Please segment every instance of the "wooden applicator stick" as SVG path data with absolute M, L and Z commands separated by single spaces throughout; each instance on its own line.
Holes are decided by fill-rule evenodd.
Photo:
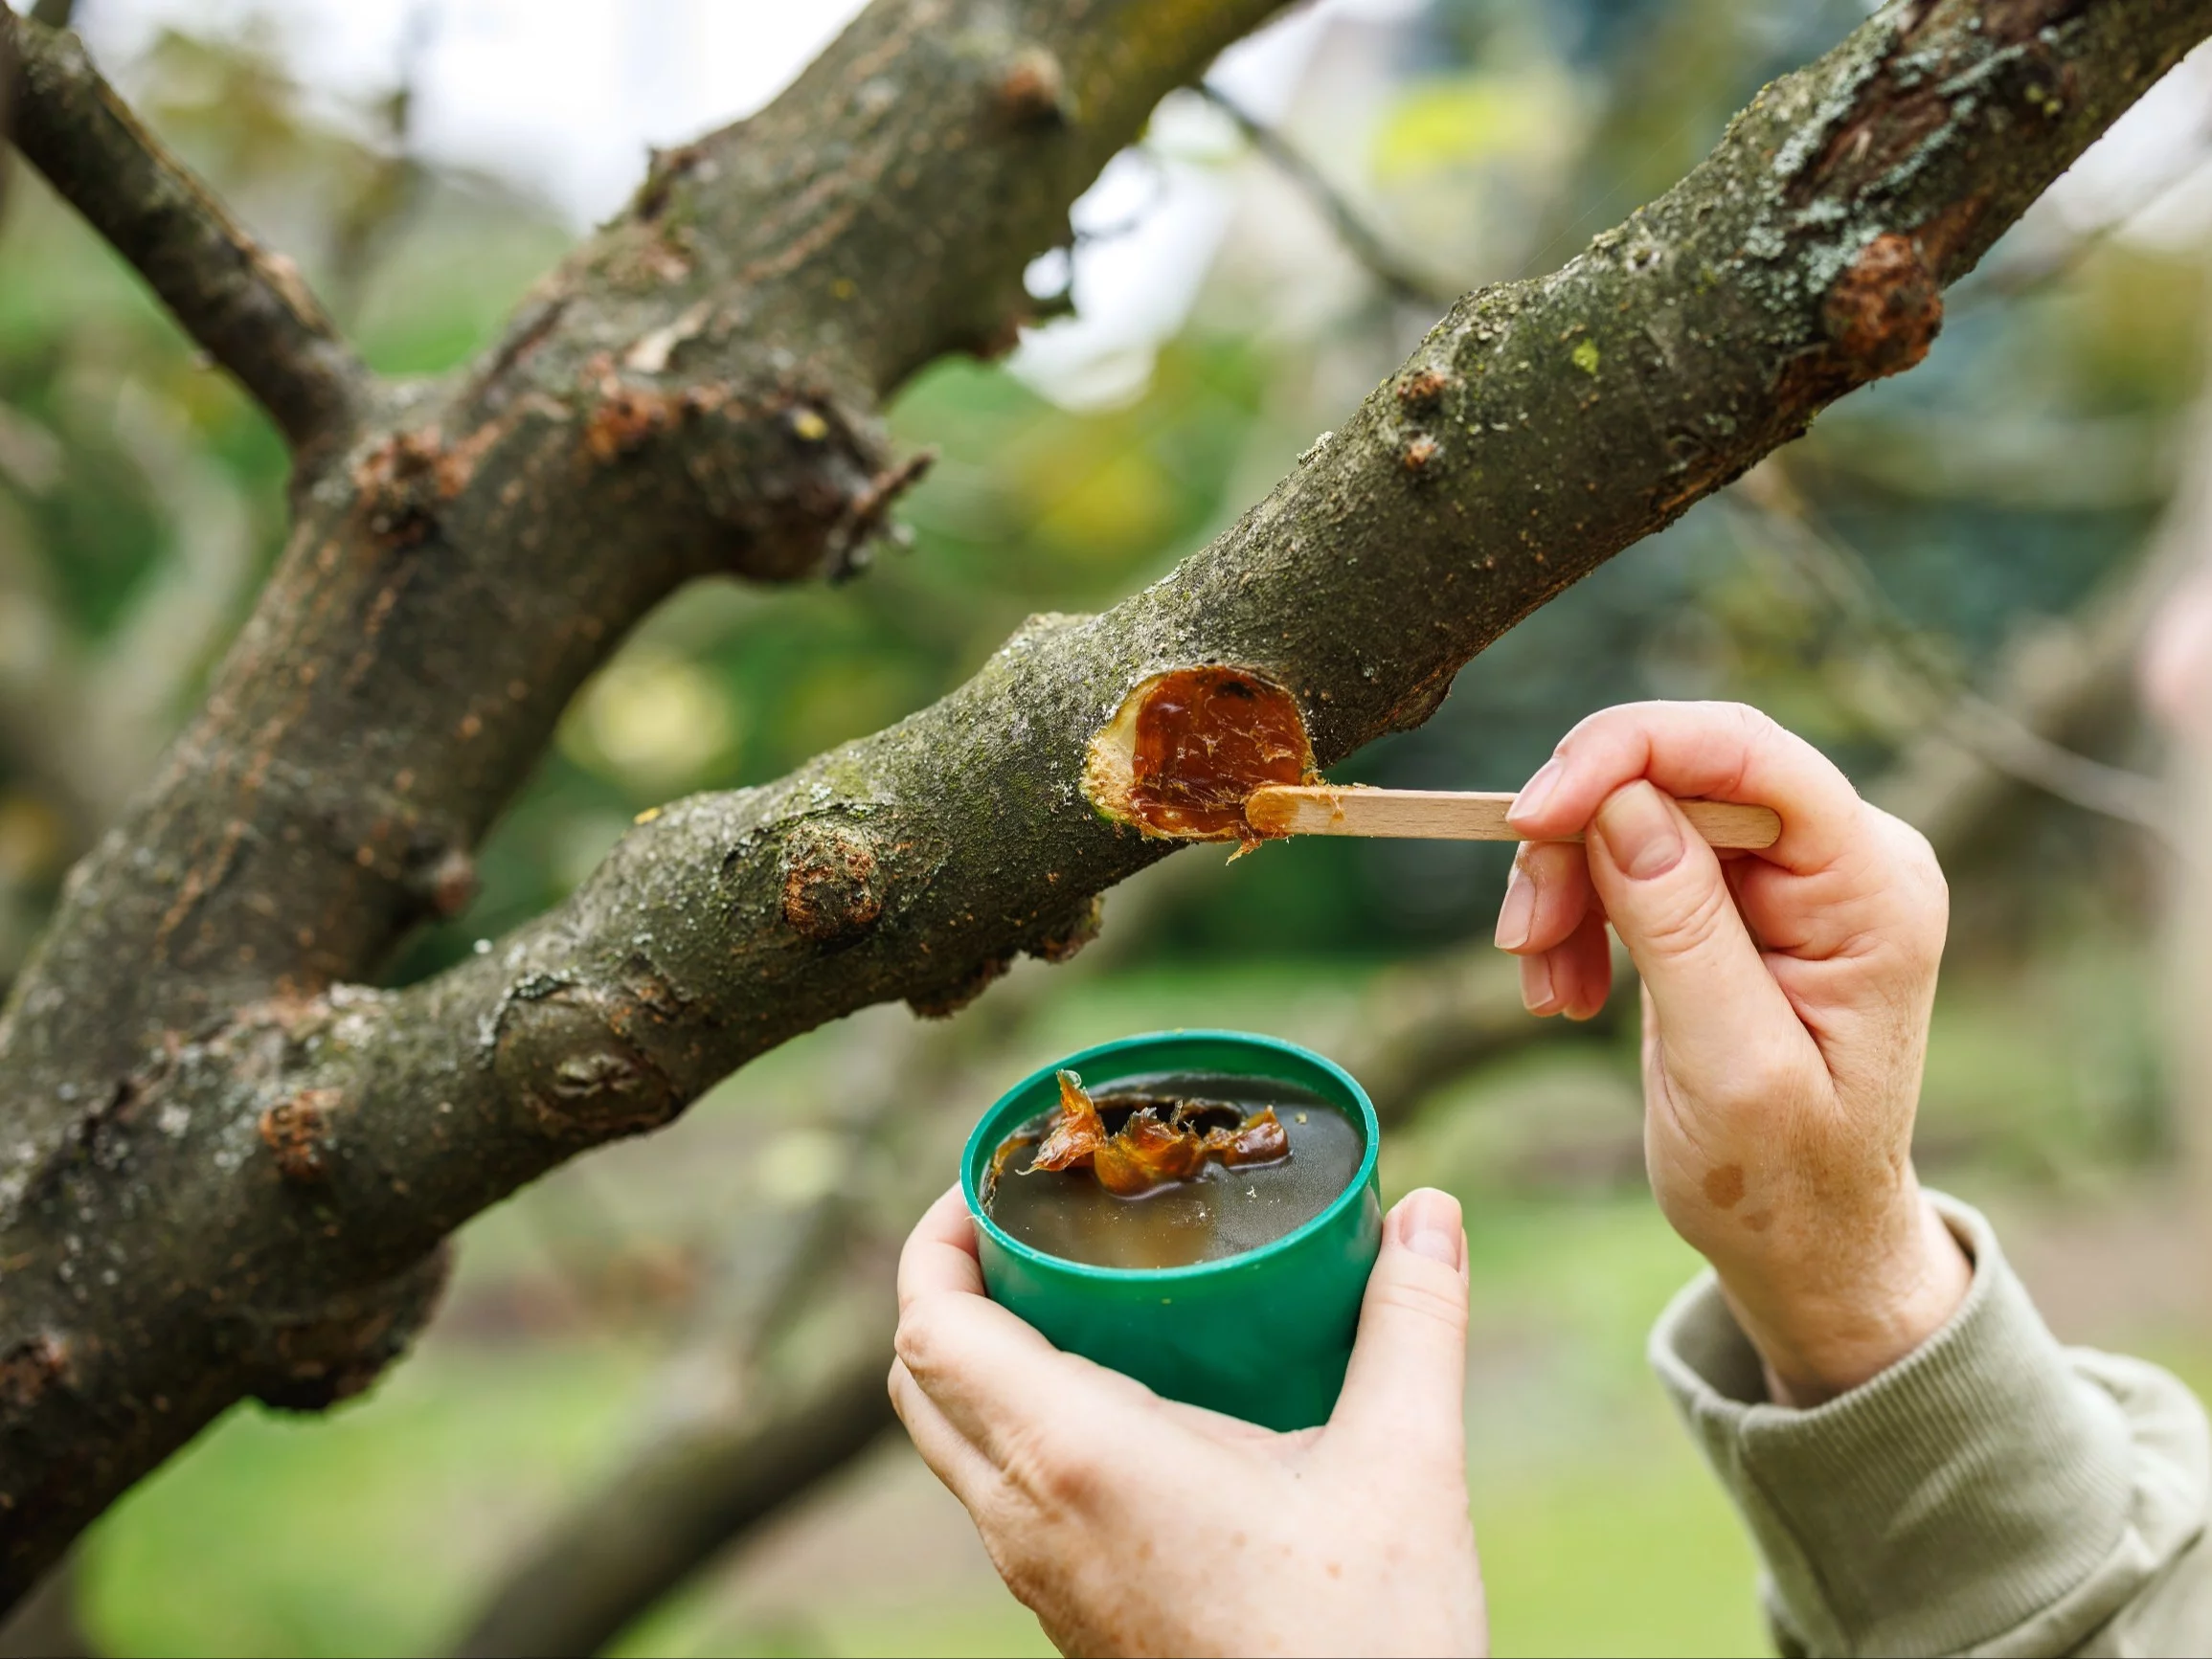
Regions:
M 1246 819 L 1261 836 L 1325 835 L 1384 838 L 1516 841 L 1524 839 L 1507 824 L 1505 814 L 1515 796 L 1511 794 L 1400 790 L 1331 785 L 1264 785 L 1246 799 Z M 1693 827 L 1714 847 L 1758 850 L 1772 845 L 1781 833 L 1779 816 L 1765 806 L 1701 800 L 1679 802 Z

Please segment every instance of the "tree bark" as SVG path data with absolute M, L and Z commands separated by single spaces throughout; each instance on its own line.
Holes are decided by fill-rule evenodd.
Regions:
M 241 1393 L 314 1404 L 363 1383 L 428 1302 L 439 1243 L 468 1216 L 587 1145 L 657 1126 L 743 1061 L 827 1019 L 889 997 L 955 1007 L 1021 949 L 1059 954 L 1082 939 L 1095 893 L 1167 850 L 1085 798 L 1085 750 L 1139 681 L 1164 667 L 1230 663 L 1289 689 L 1322 764 L 1431 713 L 1466 660 L 1539 604 L 1802 430 L 1827 401 L 1923 356 L 1941 320 L 1940 293 L 2107 124 L 2212 27 L 2212 0 L 1918 0 L 1889 6 L 1824 59 L 1765 90 L 1696 172 L 1555 275 L 1461 301 L 1405 368 L 1218 542 L 1104 617 L 1034 618 L 965 688 L 765 788 L 678 802 L 632 833 L 566 906 L 445 975 L 401 994 L 352 988 L 413 919 L 466 893 L 466 851 L 519 778 L 573 688 L 628 623 L 683 579 L 723 569 L 772 580 L 847 566 L 904 480 L 868 415 L 879 394 L 938 350 L 1004 340 L 1026 258 L 1065 235 L 1065 204 L 1160 96 L 1273 6 L 906 4 L 876 5 L 761 117 L 660 159 L 631 209 L 551 277 L 497 351 L 450 387 L 388 394 L 344 460 L 306 481 L 297 534 L 214 695 L 139 809 L 79 869 L 0 1027 L 15 1140 L 0 1189 L 0 1497 L 10 1511 L 0 1588 L 13 1594 L 111 1497 Z
M 365 388 L 352 430 L 297 452 L 294 533 L 211 696 L 129 815 L 72 874 L 56 919 L 0 1017 L 0 1065 L 10 1130 L 1 1164 L 0 1391 L 0 1598 L 11 1599 L 111 1498 L 243 1393 L 309 1405 L 364 1385 L 431 1302 L 436 1245 L 402 1244 L 404 1262 L 312 1288 L 241 1221 L 240 1195 L 283 1210 L 282 1232 L 335 1239 L 329 1194 L 279 1177 L 318 1167 L 315 1091 L 192 1105 L 173 1088 L 185 1073 L 262 1073 L 306 1040 L 334 982 L 372 974 L 414 922 L 467 902 L 472 846 L 530 769 L 570 696 L 641 615 L 690 578 L 719 573 L 779 581 L 852 569 L 915 465 L 892 459 L 874 410 L 914 370 L 944 351 L 1003 349 L 1031 306 L 1021 280 L 1028 259 L 1070 239 L 1066 209 L 1159 101 L 1283 2 L 878 0 L 766 111 L 658 158 L 631 205 L 538 286 L 494 351 L 443 384 Z M 48 89 L 53 141 L 37 153 L 184 320 L 230 315 L 241 242 L 197 185 L 174 170 L 67 44 L 4 13 L 0 26 L 71 70 Z M 419 1152 L 451 1138 L 437 1100 L 400 1106 Z

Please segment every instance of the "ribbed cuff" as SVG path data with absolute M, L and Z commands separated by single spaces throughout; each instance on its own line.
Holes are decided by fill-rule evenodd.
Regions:
M 1934 1195 L 1939 1213 L 1975 1263 L 1970 1292 L 1953 1316 L 1921 1347 L 1864 1385 L 1803 1411 L 1768 1403 L 1760 1362 L 1707 1273 L 1674 1300 L 1652 1334 L 1653 1366 L 1749 1525 L 1771 1573 L 1771 1608 L 1786 1634 L 1816 1653 L 1951 1653 L 1994 1641 L 2084 1584 L 2128 1528 L 2132 1492 L 2131 1427 L 2112 1396 L 2078 1378 L 2004 1260 L 1986 1220 L 1967 1206 Z

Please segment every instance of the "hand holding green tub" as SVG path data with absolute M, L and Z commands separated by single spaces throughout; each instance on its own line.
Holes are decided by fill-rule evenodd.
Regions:
M 1908 1150 L 1947 915 L 1945 884 L 1923 839 L 1867 803 L 1817 750 L 1739 706 L 1647 704 L 1585 720 L 1519 796 L 1510 821 L 1527 837 L 1501 911 L 1497 942 L 1519 957 L 1531 1012 L 1588 1018 L 1609 994 L 1611 926 L 1643 980 L 1646 1163 L 1663 1213 L 1713 1269 L 1664 1312 L 1653 1340 L 1654 1364 L 1762 1550 L 1772 1623 L 1786 1650 L 1821 1653 L 2201 1651 L 2212 1639 L 2212 1572 L 2203 1542 L 2211 1456 L 2202 1411 L 2171 1377 L 2138 1362 L 2062 1349 L 2043 1327 L 1978 1215 L 1920 1188 Z M 925 1216 L 906 1250 L 892 1398 L 924 1457 L 967 1507 L 1006 1581 L 1067 1652 L 1481 1652 L 1487 1640 L 1462 1466 L 1466 1247 L 1455 1200 L 1424 1190 L 1387 1217 L 1342 1394 L 1323 1425 L 1283 1433 L 1177 1401 L 1059 1347 L 986 1294 L 974 1221 L 956 1191 Z M 1717 852 L 1690 829 L 1677 800 L 1700 797 L 1767 805 L 1781 817 L 1781 838 L 1759 852 Z

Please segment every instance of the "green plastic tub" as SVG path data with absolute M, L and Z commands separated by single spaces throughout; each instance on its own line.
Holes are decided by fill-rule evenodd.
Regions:
M 1286 1431 L 1325 1422 L 1343 1385 L 1366 1284 L 1380 1248 L 1381 1214 L 1376 1170 L 1379 1125 L 1366 1093 L 1347 1072 L 1322 1057 L 1289 1042 L 1232 1031 L 1188 1030 L 1134 1036 L 1088 1049 L 1035 1071 L 999 1099 L 978 1123 L 963 1155 L 960 1186 L 977 1227 L 982 1272 L 989 1294 L 1062 1348 L 1125 1373 L 1165 1396 Z M 1310 1090 L 1340 1110 L 1362 1132 L 1365 1155 L 1349 1185 L 1321 1214 L 1280 1239 L 1244 1255 L 1176 1268 L 1131 1269 L 1095 1267 L 1044 1254 L 1002 1231 L 982 1211 L 979 1188 L 996 1148 L 1008 1132 L 1057 1103 L 1055 1072 L 1072 1067 L 1095 1089 L 1135 1077 L 1175 1072 L 1218 1072 L 1287 1082 Z

